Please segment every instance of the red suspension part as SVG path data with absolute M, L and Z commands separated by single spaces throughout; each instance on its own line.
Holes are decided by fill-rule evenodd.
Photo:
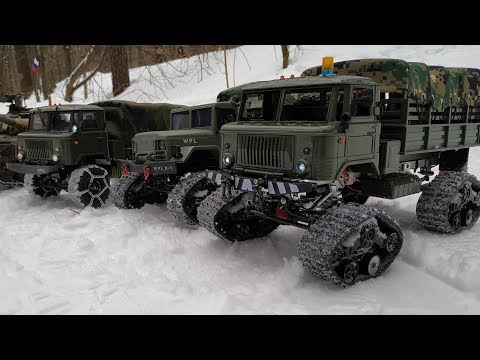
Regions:
M 150 174 L 151 168 L 149 167 L 145 167 L 143 171 L 145 180 L 147 180 L 149 177 L 151 173 Z
M 126 165 L 122 165 L 121 168 L 123 175 L 127 176 L 129 173 L 129 169 Z
M 290 215 L 285 209 L 283 206 L 280 206 L 276 208 L 275 212 L 275 216 L 279 219 L 284 220 L 288 220 L 290 219 Z

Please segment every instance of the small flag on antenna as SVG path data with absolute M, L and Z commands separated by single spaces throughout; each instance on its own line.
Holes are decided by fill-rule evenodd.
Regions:
M 35 73 L 38 73 L 39 69 L 39 62 L 36 58 L 36 56 L 33 60 L 32 69 Z

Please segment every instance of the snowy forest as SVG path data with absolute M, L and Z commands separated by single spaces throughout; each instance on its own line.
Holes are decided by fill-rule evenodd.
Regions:
M 179 221 L 170 210 L 176 202 L 145 202 L 135 208 L 119 207 L 117 203 L 128 198 L 111 196 L 99 207 L 81 206 L 71 201 L 68 181 L 73 178 L 79 187 L 83 175 L 51 176 L 52 192 L 34 193 L 34 176 L 29 176 L 27 185 L 0 188 L 0 314 L 381 314 L 480 314 L 480 239 L 478 183 L 470 179 L 480 177 L 480 146 L 480 116 L 468 123 L 459 118 L 436 125 L 440 131 L 453 125 L 460 141 L 471 141 L 469 152 L 463 152 L 467 161 L 470 187 L 460 188 L 452 197 L 455 201 L 465 198 L 471 208 L 462 211 L 457 223 L 465 231 L 448 234 L 431 231 L 418 222 L 417 206 L 422 191 L 395 198 L 367 196 L 363 205 L 392 218 L 402 231 L 403 243 L 385 272 L 343 288 L 315 276 L 302 262 L 299 244 L 309 230 L 304 227 L 287 225 L 290 214 L 282 209 L 288 200 L 275 198 L 272 214 L 280 221 L 261 236 L 243 241 L 224 242 L 215 228 Z M 397 59 L 397 64 L 410 63 L 475 70 L 480 68 L 480 46 L 454 45 L 107 45 L 0 45 L 0 94 L 23 94 L 27 109 L 62 103 L 55 111 L 84 109 L 89 113 L 103 102 L 134 102 L 157 106 L 168 104 L 178 105 L 169 115 L 171 121 L 176 110 L 185 120 L 184 110 L 219 106 L 218 95 L 227 89 L 248 84 L 252 93 L 265 84 L 310 81 L 320 83 L 320 75 L 304 80 L 304 70 L 319 67 L 326 56 L 337 62 L 355 59 Z M 84 143 L 81 136 L 90 134 L 72 123 L 61 132 L 40 131 L 8 132 L 9 126 L 1 127 L 0 140 L 17 150 L 8 154 L 19 167 L 30 154 L 37 155 L 28 165 L 47 170 L 62 162 L 76 145 L 104 143 L 97 131 Z M 221 148 L 214 166 L 230 166 L 237 153 L 229 153 L 237 144 L 255 149 L 255 142 L 242 142 L 231 135 L 235 130 L 254 137 L 276 128 L 300 139 L 299 156 L 324 154 L 328 148 L 317 151 L 307 143 L 319 127 L 294 121 L 288 124 L 266 124 L 253 117 L 256 121 L 228 124 L 232 141 L 222 143 L 219 127 L 209 139 Z M 207 133 L 206 129 L 169 128 L 135 134 L 137 148 L 154 148 L 154 157 L 171 150 L 168 160 L 177 161 Z M 445 177 L 437 163 L 422 174 L 404 166 L 401 176 L 417 177 L 431 183 Z M 329 194 L 318 191 L 316 200 L 302 203 L 299 211 L 329 203 Z M 121 177 L 133 179 L 132 173 L 119 166 L 116 175 L 111 177 L 111 189 L 118 189 Z M 324 123 L 337 137 L 332 146 L 346 145 L 346 129 L 334 128 Z M 275 187 L 263 189 L 265 194 L 285 188 L 286 179 L 275 172 Z M 197 212 L 199 223 L 205 224 L 210 213 L 202 210 L 219 203 L 215 198 Z M 344 188 L 354 185 L 356 172 L 341 173 Z M 382 260 L 380 256 L 370 256 L 362 266 L 364 272 Z M 345 218 L 358 219 L 362 217 L 339 212 L 330 216 L 331 223 Z M 305 170 L 310 163 L 291 161 L 291 172 Z M 146 182 L 152 174 L 143 167 L 135 178 Z M 222 110 L 238 111 L 234 101 L 224 101 Z M 9 113 L 11 103 L 1 102 L 0 115 Z M 178 176 L 178 182 L 191 179 L 193 171 Z M 452 187 L 444 186 L 439 197 L 447 198 Z M 411 99 L 391 97 L 392 102 L 407 103 Z M 279 148 L 280 134 L 275 132 L 274 147 Z M 432 138 L 418 133 L 418 143 Z M 190 197 L 195 201 L 202 196 L 202 190 Z M 462 126 L 474 135 L 468 137 L 460 130 Z M 34 123 L 33 116 L 26 123 L 23 131 Z M 369 117 L 378 123 L 377 113 L 371 112 Z M 426 123 L 411 128 L 420 129 L 432 125 Z M 258 221 L 251 227 L 270 223 Z M 339 233 L 349 227 L 341 224 Z M 400 141 L 390 139 L 394 147 Z M 316 101 L 316 94 L 307 100 Z M 28 154 L 28 146 L 35 150 Z

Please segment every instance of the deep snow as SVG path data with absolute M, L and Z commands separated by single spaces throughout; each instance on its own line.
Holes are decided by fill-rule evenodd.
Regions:
M 405 236 L 405 242 L 399 257 L 383 276 L 344 290 L 316 279 L 303 269 L 297 257 L 296 245 L 304 230 L 282 226 L 266 238 L 230 245 L 219 240 L 205 230 L 176 223 L 168 213 L 165 206 L 148 205 L 139 210 L 119 210 L 110 203 L 102 209 L 79 209 L 72 204 L 64 191 L 59 197 L 43 200 L 28 196 L 25 189 L 0 190 L 0 314 L 7 314 L 341 314 L 457 314 L 480 313 L 480 251 L 479 224 L 464 233 L 452 236 L 432 234 L 424 230 L 416 223 L 415 212 L 418 194 L 392 201 L 370 199 L 367 204 L 384 209 L 401 223 Z M 238 49 L 236 53 L 236 84 L 250 81 L 275 78 L 282 74 L 299 74 L 303 69 L 320 63 L 322 56 L 334 55 L 337 60 L 365 57 L 393 57 L 452 66 L 480 67 L 475 60 L 480 54 L 480 46 L 303 46 L 303 53 L 296 54 L 292 64 L 286 71 L 280 71 L 281 60 L 279 47 L 274 54 L 274 46 L 243 46 L 243 50 L 251 69 Z M 203 74 L 203 81 L 199 82 L 193 69 L 190 83 L 186 77 L 172 81 L 173 87 L 164 89 L 168 99 L 148 81 L 146 69 L 133 69 L 130 76 L 137 81 L 120 98 L 138 101 L 164 101 L 191 104 L 214 101 L 218 92 L 225 88 L 225 78 L 211 54 L 212 75 Z M 470 172 L 480 178 L 480 148 L 470 151 Z M 98 74 L 94 83 L 108 84 L 108 74 Z M 186 61 L 176 61 L 164 68 L 178 67 Z M 158 77 L 158 67 L 150 67 L 150 73 Z M 228 63 L 232 66 L 234 51 L 229 51 Z M 29 99 L 27 105 L 34 106 L 34 100 Z M 91 95 L 87 101 L 99 100 Z

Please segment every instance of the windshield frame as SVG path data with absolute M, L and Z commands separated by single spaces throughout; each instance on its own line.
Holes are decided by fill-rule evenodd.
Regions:
M 29 124 L 28 131 L 43 133 L 47 132 L 62 133 L 68 133 L 72 131 L 72 124 L 74 120 L 74 111 L 41 111 L 39 112 L 33 112 L 29 120 Z M 55 114 L 69 114 L 70 116 L 68 127 L 68 130 L 52 130 L 53 118 Z M 33 119 L 35 115 L 45 116 L 45 114 L 48 116 L 46 129 L 32 129 Z

